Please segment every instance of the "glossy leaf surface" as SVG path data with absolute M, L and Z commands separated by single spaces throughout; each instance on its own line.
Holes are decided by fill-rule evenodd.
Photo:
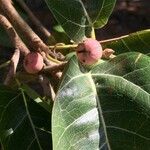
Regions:
M 104 49 L 105 48 L 111 48 L 115 50 L 116 54 L 120 54 L 120 53 L 133 51 L 140 52 L 145 54 L 149 54 L 150 52 L 150 40 L 149 42 L 150 36 L 150 29 L 148 29 L 146 30 L 140 31 L 130 34 L 126 36 L 121 37 L 115 40 L 115 38 L 113 41 L 109 41 L 103 44 L 102 43 Z
M 150 128 L 149 130 L 150 120 L 149 118 L 150 114 L 150 60 L 149 56 L 138 53 L 131 52 L 129 53 L 122 54 L 111 60 L 101 63 L 96 66 L 88 73 L 82 72 L 75 57 L 72 57 L 66 69 L 54 104 L 52 122 L 52 133 L 54 150 L 85 149 L 85 150 L 106 149 L 113 149 L 111 150 L 124 149 L 128 150 L 137 149 L 147 150 L 150 145 Z
M 25 150 L 29 149 L 30 150 L 44 150 L 51 149 L 51 142 L 50 123 L 50 114 L 28 97 L 27 97 L 23 91 L 23 89 L 21 93 L 20 91 L 17 92 L 5 87 L 6 86 L 0 86 L 0 139 L 3 149 L 8 150 Z
M 57 20 L 61 25 L 65 31 L 71 39 L 77 42 L 82 40 L 85 36 L 89 36 L 90 32 L 91 34 L 92 27 L 97 28 L 103 27 L 107 22 L 110 15 L 113 9 L 116 0 L 70 0 L 45 0 L 48 6 L 54 15 Z

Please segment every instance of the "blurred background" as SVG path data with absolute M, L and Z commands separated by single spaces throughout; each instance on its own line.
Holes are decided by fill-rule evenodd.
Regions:
M 131 33 L 137 31 L 150 28 L 150 0 L 117 0 L 117 2 L 114 10 L 111 16 L 107 25 L 101 29 L 96 30 L 97 39 L 100 40 L 102 40 L 117 37 L 122 35 Z M 31 8 L 34 13 L 48 29 L 48 30 L 52 31 L 51 27 L 56 23 L 45 3 L 44 0 L 25 0 L 26 4 Z

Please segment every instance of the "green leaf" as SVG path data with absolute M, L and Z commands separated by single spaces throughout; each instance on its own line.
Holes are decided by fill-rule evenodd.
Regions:
M 39 95 L 32 89 L 26 84 L 23 84 L 21 87 L 30 98 L 32 99 L 38 104 L 42 107 L 47 111 L 50 113 L 51 113 L 52 107 L 52 106 L 45 102 L 43 101 L 45 100 L 41 100 L 43 99 L 39 96 L 41 95 Z M 52 101 L 51 99 L 50 101 Z
M 140 52 L 145 54 L 149 54 L 150 52 L 150 40 L 149 42 L 150 36 L 150 29 L 145 30 L 141 31 L 140 31 L 130 34 L 126 36 L 120 37 L 119 39 L 117 38 L 116 40 L 105 42 L 107 43 L 102 44 L 103 48 L 111 48 L 115 50 L 116 54 L 119 54 L 125 52 L 133 51 Z
M 27 96 L 25 94 L 23 90 L 17 92 L 5 87 L 6 86 L 0 86 L 0 138 L 1 144 L 4 150 L 24 150 L 28 149 L 35 150 L 40 150 L 38 149 L 44 150 L 51 149 L 51 143 L 50 122 L 50 115 L 47 111 L 37 104 Z
M 111 13 L 115 4 L 116 0 L 85 0 L 60 0 L 45 0 L 48 6 L 54 15 L 56 19 L 61 25 L 65 31 L 71 39 L 77 42 L 81 41 L 85 36 L 89 36 L 91 33 L 92 27 L 96 28 L 100 28 L 104 26 L 106 24 Z
M 94 87 L 94 83 L 92 79 L 90 74 L 82 74 L 78 67 L 78 63 L 77 65 L 74 59 L 69 62 L 69 67 L 65 73 L 58 93 L 55 102 L 53 109 L 52 127 L 53 139 L 53 148 L 54 150 L 83 149 L 88 149 L 92 150 L 97 148 L 99 144 L 99 137 L 98 130 L 99 132 L 98 112 L 96 108 L 97 103 L 96 102 L 96 90 Z
M 74 57 L 70 60 L 66 69 L 54 104 L 52 118 L 52 127 L 53 149 L 56 150 L 72 150 L 81 149 L 85 150 L 106 149 L 110 149 L 114 150 L 121 149 L 129 150 L 136 149 L 147 150 L 150 146 L 150 97 L 150 58 L 147 56 L 140 53 L 130 52 L 118 56 L 110 61 L 104 62 L 99 64 L 87 73 L 80 70 L 77 59 Z
M 55 39 L 57 42 L 58 43 L 67 43 L 65 44 L 70 43 L 70 40 L 63 28 L 62 29 L 61 25 L 55 25 L 53 28 L 52 33 L 55 38 Z

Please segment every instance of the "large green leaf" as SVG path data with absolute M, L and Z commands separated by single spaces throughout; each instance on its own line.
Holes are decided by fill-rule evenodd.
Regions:
M 17 92 L 7 88 L 4 86 L 0 86 L 0 141 L 3 148 L 3 149 L 8 150 L 28 150 L 26 149 L 33 150 L 44 150 L 51 149 L 51 142 L 50 123 L 50 113 L 44 109 L 39 105 L 32 100 L 27 96 L 26 95 L 23 90 Z
M 52 130 L 53 146 L 54 150 L 74 150 L 78 149 L 87 150 L 106 149 L 119 150 L 134 150 L 132 149 L 147 150 L 150 146 L 150 97 L 150 60 L 149 56 L 134 52 L 130 52 L 121 55 L 107 62 L 103 62 L 95 67 L 89 72 L 81 72 L 76 58 L 74 57 L 70 60 L 64 74 L 60 88 L 58 91 L 53 109 L 52 120 Z
M 105 42 L 107 43 L 102 44 L 104 48 L 111 48 L 115 50 L 116 54 L 119 54 L 125 52 L 133 51 L 140 52 L 145 54 L 149 54 L 150 52 L 150 29 L 148 29 L 146 30 L 140 31 L 130 34 L 126 36 L 124 36 L 118 39 L 118 37 L 116 40 Z
M 75 41 L 81 41 L 84 37 L 89 35 L 92 27 L 97 28 L 103 27 L 106 24 L 111 13 L 115 4 L 116 0 L 60 0 L 45 0 L 48 6 L 54 15 L 57 20 L 61 25 L 70 38 Z
M 53 111 L 52 127 L 53 129 L 53 142 L 54 150 L 83 149 L 81 148 L 88 149 L 95 149 L 98 147 L 99 143 L 99 137 L 98 130 L 99 132 L 98 112 L 96 108 L 97 103 L 96 102 L 96 90 L 94 87 L 94 82 L 93 82 L 90 74 L 85 74 L 85 75 L 81 73 L 78 67 L 78 64 L 73 60 L 69 63 L 69 67 L 65 73 L 57 96 L 56 99 Z

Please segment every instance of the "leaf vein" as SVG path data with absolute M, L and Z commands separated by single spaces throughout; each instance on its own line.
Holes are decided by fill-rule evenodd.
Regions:
M 120 127 L 111 126 L 107 126 L 107 128 L 108 128 L 124 131 L 122 132 L 126 132 L 137 136 L 148 141 L 150 141 L 150 138 L 149 138 L 137 133 L 138 132 L 131 131 L 127 129 L 124 129 Z

